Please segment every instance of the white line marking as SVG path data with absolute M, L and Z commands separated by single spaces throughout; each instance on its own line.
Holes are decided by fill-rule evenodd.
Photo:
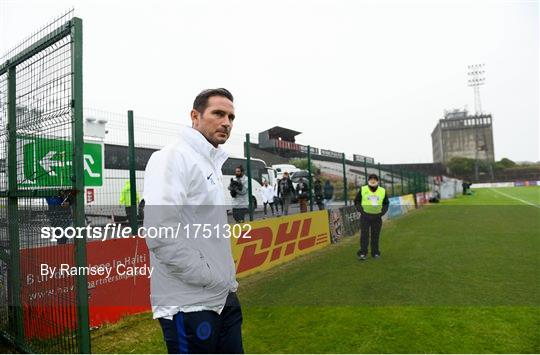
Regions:
M 493 189 L 488 189 L 490 190 L 497 193 L 507 197 L 521 202 L 534 207 L 539 208 L 540 208 L 540 205 L 535 204 L 531 202 L 521 199 Z

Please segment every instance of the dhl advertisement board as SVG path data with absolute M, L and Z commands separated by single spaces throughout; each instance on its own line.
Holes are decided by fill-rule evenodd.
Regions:
M 323 210 L 251 222 L 249 224 L 251 228 L 244 228 L 246 234 L 239 238 L 231 238 L 233 255 L 237 272 L 237 278 L 260 272 L 289 261 L 301 255 L 307 254 L 330 245 L 330 238 L 327 211 Z

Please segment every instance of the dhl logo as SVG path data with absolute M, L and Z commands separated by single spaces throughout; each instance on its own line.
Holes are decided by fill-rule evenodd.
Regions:
M 274 239 L 274 232 L 271 226 L 263 226 L 252 229 L 249 233 L 249 238 L 238 238 L 236 244 L 236 248 L 242 249 L 240 255 L 237 261 L 237 273 L 240 274 L 246 271 L 255 269 L 267 264 L 279 263 L 285 259 L 292 259 L 296 254 L 301 254 L 320 245 L 329 243 L 327 227 L 324 233 L 311 233 L 312 218 L 302 218 L 304 219 L 290 221 L 281 223 L 277 226 L 277 232 Z

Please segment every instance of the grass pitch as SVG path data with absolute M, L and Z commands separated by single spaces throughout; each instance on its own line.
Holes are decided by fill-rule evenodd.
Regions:
M 382 259 L 357 262 L 358 235 L 342 242 L 263 273 L 240 280 L 239 296 L 243 306 L 244 320 L 243 330 L 245 351 L 253 353 L 467 353 L 540 353 L 540 205 L 540 187 L 518 187 L 493 189 L 476 189 L 473 194 L 413 211 L 407 215 L 384 224 L 381 239 Z M 92 333 L 92 348 L 94 352 L 114 352 L 161 353 L 166 351 L 158 323 L 147 313 L 128 317 L 116 324 L 103 327 Z

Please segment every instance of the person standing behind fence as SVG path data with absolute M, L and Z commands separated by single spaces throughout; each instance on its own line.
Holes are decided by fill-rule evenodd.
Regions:
M 125 207 L 125 210 L 128 223 L 131 225 L 131 212 L 132 208 L 131 201 L 131 193 L 130 182 L 128 179 L 125 183 L 123 188 L 121 192 L 120 199 L 119 203 Z M 135 210 L 137 210 L 139 202 L 139 195 L 137 192 L 136 197 Z
M 273 187 L 269 185 L 267 181 L 265 180 L 261 189 L 262 196 L 264 208 L 264 215 L 266 218 L 267 214 L 267 206 L 270 205 L 272 216 L 274 216 L 274 191 Z
M 323 191 L 324 193 L 324 202 L 325 208 L 328 208 L 329 204 L 332 202 L 334 193 L 334 188 L 330 181 L 328 180 L 326 180 Z
M 276 212 L 277 216 L 280 216 L 279 209 L 279 207 L 280 205 L 283 212 L 283 204 L 282 200 L 278 195 L 278 181 L 274 182 L 272 187 L 273 189 L 274 197 L 273 199 Z
M 151 276 L 151 300 L 153 317 L 159 321 L 167 348 L 169 353 L 243 353 L 241 326 L 242 322 L 241 308 L 236 292 L 238 286 L 232 254 L 230 236 L 226 234 L 228 225 L 221 169 L 228 156 L 219 146 L 227 141 L 230 135 L 235 117 L 232 94 L 226 89 L 212 89 L 201 92 L 195 99 L 191 113 L 192 127 L 181 127 L 178 140 L 153 153 L 146 167 L 144 184 L 145 214 L 144 226 L 146 231 L 171 228 L 181 234 L 168 237 L 147 235 L 145 239 L 148 246 L 153 272 Z M 195 232 L 196 226 L 202 223 L 206 231 Z
M 320 180 L 317 178 L 314 183 L 314 198 L 319 210 L 323 210 L 324 208 L 324 204 L 323 200 L 324 200 L 322 184 Z
M 379 258 L 381 254 L 379 247 L 379 239 L 382 226 L 382 217 L 388 211 L 389 201 L 385 189 L 378 185 L 378 176 L 372 173 L 368 178 L 368 185 L 362 186 L 356 197 L 354 202 L 357 210 L 361 213 L 360 226 L 360 249 L 357 253 L 359 260 L 366 260 L 366 256 L 368 252 L 368 248 L 371 243 L 371 254 L 373 258 Z
M 307 212 L 308 189 L 308 184 L 306 180 L 302 178 L 298 183 L 296 187 L 296 196 L 299 203 L 301 213 Z
M 74 195 L 68 190 L 61 190 L 58 195 L 45 198 L 48 205 L 48 217 L 52 227 L 59 227 L 64 229 L 68 227 L 72 226 L 73 213 L 72 206 L 75 200 Z M 58 244 L 66 244 L 67 241 L 67 237 L 63 236 L 61 230 L 54 230 L 56 240 Z
M 231 178 L 230 184 L 228 188 L 230 192 L 232 199 L 232 211 L 234 220 L 238 223 L 243 223 L 245 220 L 245 216 L 248 211 L 249 204 L 248 195 L 248 182 L 247 178 L 244 174 L 244 169 L 241 165 L 235 168 L 235 178 Z
M 292 197 L 294 193 L 294 187 L 291 180 L 290 180 L 288 172 L 284 172 L 282 178 L 278 183 L 278 196 L 282 201 L 282 209 L 283 215 L 288 215 L 289 205 L 291 201 Z

